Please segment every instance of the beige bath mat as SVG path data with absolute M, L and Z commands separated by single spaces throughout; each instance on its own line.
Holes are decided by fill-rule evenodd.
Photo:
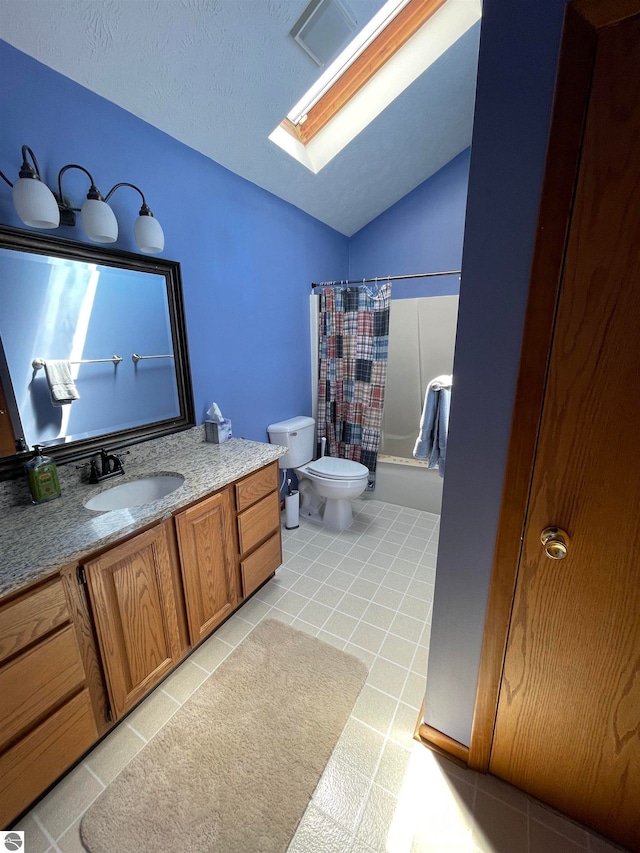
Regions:
M 121 851 L 164 853 L 186 850 L 201 853 L 274 853 L 286 850 L 363 685 L 368 670 L 361 661 L 278 621 L 268 620 L 258 625 L 97 799 L 84 816 L 81 827 L 82 841 L 91 853 L 115 853 Z

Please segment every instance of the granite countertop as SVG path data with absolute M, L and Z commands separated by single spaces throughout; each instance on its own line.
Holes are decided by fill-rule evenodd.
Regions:
M 70 562 L 81 561 L 94 551 L 117 542 L 139 529 L 163 518 L 277 459 L 287 450 L 276 445 L 234 438 L 220 444 L 205 442 L 203 426 L 198 427 L 132 446 L 129 454 L 122 457 L 126 474 L 97 485 L 82 482 L 83 473 L 72 463 L 58 467 L 63 496 L 40 505 L 28 503 L 28 490 L 20 488 L 17 506 L 4 506 L 0 523 L 0 597 L 13 592 L 53 573 Z M 86 509 L 83 504 L 90 497 L 113 486 L 156 474 L 179 474 L 185 477 L 183 485 L 166 497 L 141 506 L 109 512 L 96 512 Z

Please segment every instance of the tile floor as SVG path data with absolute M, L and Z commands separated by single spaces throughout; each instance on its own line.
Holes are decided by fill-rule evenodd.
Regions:
M 612 853 L 618 849 L 500 780 L 465 770 L 437 756 L 411 739 L 425 688 L 439 521 L 437 516 L 372 500 L 357 501 L 353 528 L 336 534 L 304 520 L 296 531 L 283 530 L 284 564 L 273 578 L 202 646 L 14 828 L 26 830 L 26 853 L 82 853 L 78 830 L 82 814 L 105 787 L 262 618 L 275 617 L 362 658 L 370 667 L 370 675 L 291 843 L 288 853 L 579 853 Z

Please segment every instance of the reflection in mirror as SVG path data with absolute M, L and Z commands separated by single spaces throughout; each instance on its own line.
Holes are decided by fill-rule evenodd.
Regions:
M 0 373 L 17 448 L 44 444 L 56 459 L 75 458 L 108 440 L 119 445 L 190 426 L 194 419 L 178 264 L 76 244 L 11 229 L 0 229 L 0 333 L 3 355 Z

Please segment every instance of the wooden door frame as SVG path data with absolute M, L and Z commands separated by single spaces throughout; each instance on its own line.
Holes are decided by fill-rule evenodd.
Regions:
M 558 298 L 564 269 L 564 258 L 570 226 L 599 31 L 623 20 L 640 14 L 640 0 L 574 0 L 567 5 L 563 32 L 530 284 L 499 520 L 485 623 L 468 763 L 471 768 L 484 772 L 488 770 L 498 705 L 498 701 L 532 477 Z

